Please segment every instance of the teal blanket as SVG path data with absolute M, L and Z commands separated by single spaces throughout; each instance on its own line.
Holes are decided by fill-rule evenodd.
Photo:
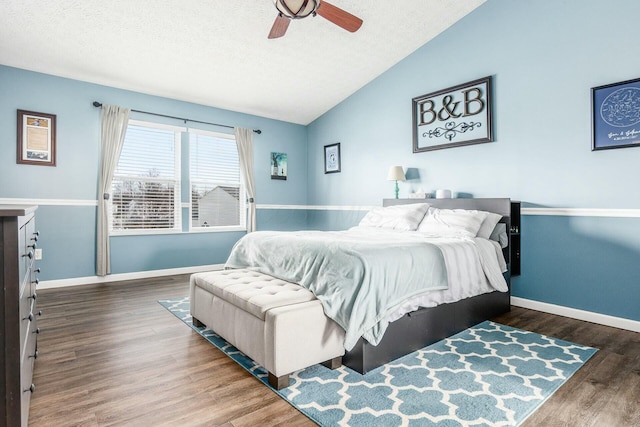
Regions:
M 225 266 L 227 268 L 246 268 L 299 284 L 312 291 L 321 302 L 326 315 L 343 327 L 346 333 L 344 346 L 346 350 L 351 350 L 361 336 L 375 346 L 379 343 L 388 325 L 387 315 L 405 299 L 427 291 L 447 289 L 448 285 L 446 268 L 443 256 L 439 248 L 418 238 L 400 233 L 380 234 L 347 231 L 331 232 L 308 231 L 300 232 L 280 232 L 261 231 L 248 234 L 236 243 Z

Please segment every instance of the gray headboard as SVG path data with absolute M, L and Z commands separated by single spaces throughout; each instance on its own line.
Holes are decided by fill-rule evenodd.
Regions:
M 446 209 L 474 209 L 497 213 L 505 217 L 510 217 L 511 209 L 511 202 L 509 198 L 460 198 L 438 199 L 426 198 L 428 199 L 383 199 L 383 206 L 388 206 L 401 204 L 418 203 L 427 203 L 434 207 Z

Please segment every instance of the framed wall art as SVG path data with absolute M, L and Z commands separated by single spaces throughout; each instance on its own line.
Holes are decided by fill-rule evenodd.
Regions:
M 287 180 L 287 154 L 285 153 L 271 152 L 271 179 L 282 180 Z
M 493 141 L 492 130 L 492 77 L 483 78 L 413 98 L 413 152 L 415 153 Z
M 592 151 L 636 146 L 640 146 L 640 79 L 635 79 L 591 88 L 592 112 Z
M 17 164 L 25 164 L 49 166 L 56 166 L 56 115 L 21 110 L 17 110 Z
M 340 143 L 333 144 L 324 146 L 324 174 L 332 173 L 336 173 L 341 171 L 341 162 L 340 147 Z

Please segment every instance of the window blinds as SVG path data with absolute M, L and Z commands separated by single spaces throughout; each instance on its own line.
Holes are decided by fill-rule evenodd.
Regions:
M 133 230 L 180 229 L 180 190 L 179 143 L 180 133 L 174 130 L 129 124 L 122 150 L 112 183 L 112 230 L 116 231 Z
M 239 226 L 244 225 L 244 192 L 241 185 L 238 153 L 235 139 L 231 136 L 193 131 L 190 135 L 190 167 L 192 220 L 191 224 L 192 228 L 232 226 Z

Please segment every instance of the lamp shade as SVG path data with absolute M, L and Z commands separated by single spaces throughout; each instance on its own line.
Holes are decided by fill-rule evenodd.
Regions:
M 404 181 L 406 180 L 405 175 L 402 166 L 392 166 L 389 170 L 387 178 L 387 180 Z

